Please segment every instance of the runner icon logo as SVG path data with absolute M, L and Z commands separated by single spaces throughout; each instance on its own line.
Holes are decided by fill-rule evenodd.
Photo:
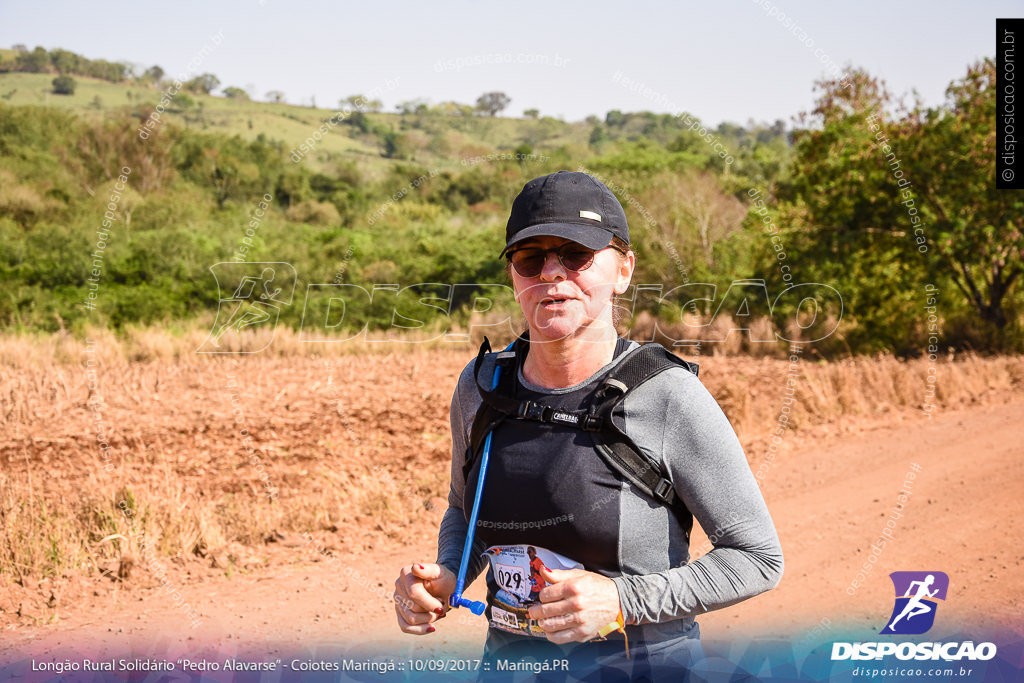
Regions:
M 895 588 L 895 604 L 891 615 L 884 629 L 880 631 L 880 635 L 913 635 L 924 634 L 933 626 L 939 600 L 945 601 L 949 585 L 949 576 L 943 572 L 935 571 L 902 571 L 889 574 Z
M 262 350 L 270 344 L 282 310 L 291 305 L 298 274 L 290 264 L 281 262 L 221 262 L 209 267 L 217 283 L 219 304 L 216 319 L 208 336 L 195 352 L 200 353 L 254 353 Z M 266 336 L 247 340 L 247 334 L 258 330 L 267 332 Z

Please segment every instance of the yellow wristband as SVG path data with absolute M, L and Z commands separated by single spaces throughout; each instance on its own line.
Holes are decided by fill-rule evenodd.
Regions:
M 628 636 L 627 635 L 624 626 L 625 626 L 623 614 L 620 608 L 616 622 L 611 622 L 600 629 L 598 633 L 600 638 L 604 638 L 613 631 L 618 631 L 623 634 L 625 641 L 625 650 L 626 658 L 629 658 Z
M 610 622 L 599 630 L 599 636 L 603 638 L 613 631 L 619 631 L 625 634 L 624 627 L 624 619 L 620 608 L 620 610 L 617 618 L 615 622 Z

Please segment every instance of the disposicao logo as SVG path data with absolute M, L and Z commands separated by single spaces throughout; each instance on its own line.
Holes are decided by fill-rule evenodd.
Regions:
M 946 600 L 949 584 L 949 575 L 939 571 L 902 571 L 889 574 L 895 589 L 895 602 L 892 613 L 879 635 L 918 635 L 926 633 L 933 627 L 939 600 Z M 958 642 L 859 642 L 855 643 L 841 642 L 833 643 L 831 660 L 879 660 L 892 655 L 901 660 L 933 660 L 954 661 L 965 659 L 971 661 L 990 660 L 997 654 L 997 648 L 993 643 L 985 642 L 976 644 L 972 641 Z
M 880 631 L 880 635 L 917 635 L 926 633 L 933 626 L 939 600 L 946 601 L 949 584 L 949 575 L 939 571 L 901 571 L 889 574 L 895 589 L 895 604 L 891 615 L 884 629 Z

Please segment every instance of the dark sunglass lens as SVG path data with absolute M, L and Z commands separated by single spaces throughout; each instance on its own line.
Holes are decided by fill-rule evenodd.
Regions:
M 574 271 L 580 271 L 585 269 L 590 266 L 594 258 L 594 252 L 585 248 L 574 247 L 576 248 L 567 249 L 561 253 L 562 264 L 567 268 Z
M 540 273 L 543 269 L 546 255 L 542 250 L 520 250 L 513 254 L 511 258 L 513 266 L 520 275 L 524 277 L 534 277 Z

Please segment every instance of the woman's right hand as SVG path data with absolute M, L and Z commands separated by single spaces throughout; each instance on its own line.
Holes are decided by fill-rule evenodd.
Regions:
M 448 568 L 432 563 L 403 566 L 395 583 L 394 601 L 399 625 L 403 632 L 419 635 L 435 632 L 435 628 L 431 623 L 444 617 L 449 609 L 449 597 L 455 590 L 457 578 Z

